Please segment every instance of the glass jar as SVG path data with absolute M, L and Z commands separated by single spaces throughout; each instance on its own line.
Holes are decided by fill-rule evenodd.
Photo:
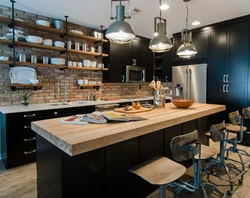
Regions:
M 160 91 L 155 91 L 154 93 L 154 97 L 153 104 L 155 108 L 165 108 L 165 95 Z

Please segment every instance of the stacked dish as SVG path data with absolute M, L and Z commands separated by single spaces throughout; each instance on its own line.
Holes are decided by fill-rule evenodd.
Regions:
M 65 65 L 65 59 L 63 58 L 51 58 L 51 64 L 58 65 Z
M 70 32 L 77 34 L 83 35 L 83 32 L 82 31 L 74 30 L 70 30 Z
M 27 37 L 26 35 L 26 40 L 28 43 L 41 44 L 43 42 L 43 38 L 37 36 L 29 35 Z
M 53 46 L 51 45 L 53 44 L 51 39 L 44 39 L 43 41 L 43 45 L 49 46 Z
M 59 47 L 64 48 L 65 47 L 65 43 L 60 41 L 55 41 L 54 44 L 55 47 Z
M 37 25 L 49 27 L 50 26 L 50 22 L 45 20 L 36 20 L 36 23 Z

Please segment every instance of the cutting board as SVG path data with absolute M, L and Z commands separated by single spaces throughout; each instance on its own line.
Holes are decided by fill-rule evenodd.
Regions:
M 134 109 L 133 107 L 133 109 L 129 111 L 125 111 L 124 108 L 119 108 L 113 110 L 116 112 L 118 112 L 128 114 L 133 114 L 145 112 L 154 110 L 152 109 L 154 108 L 146 108 L 142 107 L 139 109 Z

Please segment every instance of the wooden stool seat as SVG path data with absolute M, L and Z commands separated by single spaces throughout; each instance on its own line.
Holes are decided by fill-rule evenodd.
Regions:
M 176 180 L 185 174 L 186 170 L 186 168 L 182 165 L 171 160 L 165 157 L 161 157 L 159 158 L 153 159 L 137 166 L 131 169 L 130 171 L 135 174 L 139 176 L 148 182 L 154 185 L 165 185 L 170 183 Z
M 208 146 L 202 145 L 201 146 L 201 158 L 199 159 L 208 159 L 215 155 L 217 153 L 216 150 Z M 199 158 L 198 153 L 196 156 L 195 154 L 195 159 L 198 159 Z
M 226 139 L 231 140 L 237 137 L 237 135 L 233 133 L 228 133 L 228 138 Z M 211 138 L 210 131 L 207 132 L 203 134 L 207 136 L 210 138 Z
M 240 126 L 236 125 L 231 125 L 233 124 L 226 123 L 226 129 L 233 132 L 240 132 Z M 247 127 L 243 126 L 243 131 L 246 131 L 247 129 Z

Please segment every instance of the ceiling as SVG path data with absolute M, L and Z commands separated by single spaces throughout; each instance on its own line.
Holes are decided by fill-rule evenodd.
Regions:
M 107 28 L 111 22 L 110 18 L 110 0 L 34 0 L 17 0 L 16 8 L 41 15 L 62 19 L 64 15 L 69 15 L 69 21 L 89 27 L 95 28 L 99 28 L 99 25 L 103 25 Z M 190 24 L 194 21 L 197 20 L 201 22 L 200 26 L 204 26 L 210 24 L 250 14 L 250 0 L 192 0 L 189 4 L 189 29 L 195 28 Z M 133 27 L 137 35 L 139 35 L 150 38 L 153 36 L 153 23 L 154 17 L 159 15 L 159 0 L 131 0 L 131 8 L 137 8 L 143 11 L 134 16 L 128 21 Z M 163 18 L 167 18 L 167 26 L 168 36 L 172 37 L 172 34 L 179 32 L 184 28 L 186 11 L 184 0 L 161 0 L 170 6 L 169 10 L 163 11 Z M 9 0 L 1 0 L 2 5 L 10 6 Z M 113 9 L 113 13 L 115 13 L 114 8 Z

